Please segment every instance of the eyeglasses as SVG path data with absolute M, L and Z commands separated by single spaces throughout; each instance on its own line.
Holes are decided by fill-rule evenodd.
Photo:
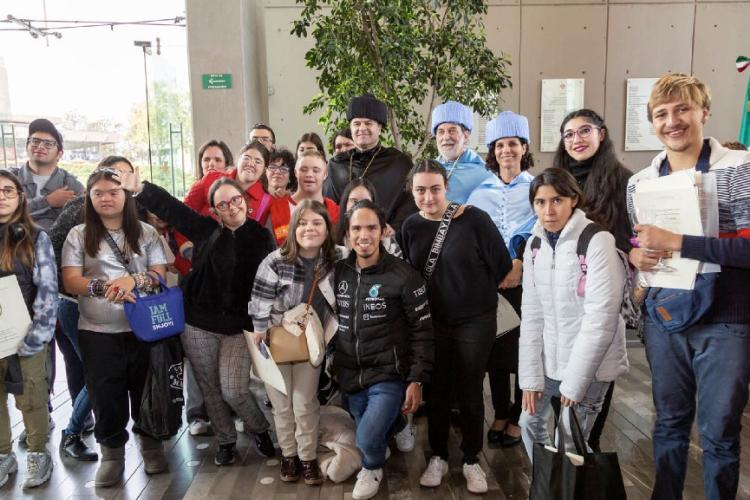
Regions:
M 255 158 L 249 155 L 244 154 L 241 156 L 241 160 L 244 161 L 251 162 L 257 166 L 263 166 L 265 163 L 263 159 L 264 158 Z
M 576 134 L 582 139 L 586 139 L 591 135 L 594 130 L 600 130 L 600 128 L 592 125 L 585 125 L 575 130 L 566 130 L 562 136 L 565 142 L 572 142 L 575 138 Z
M 4 195 L 6 199 L 14 199 L 18 197 L 19 193 L 19 191 L 15 188 L 11 186 L 5 186 L 0 189 L 0 190 Z
M 27 138 L 27 145 L 31 144 L 34 147 L 39 147 L 41 146 L 46 149 L 51 149 L 59 144 L 54 140 L 47 140 L 34 137 Z
M 244 197 L 241 195 L 237 195 L 230 198 L 229 202 L 225 201 L 220 202 L 215 205 L 215 207 L 218 211 L 223 212 L 228 211 L 230 207 L 230 204 L 236 207 L 241 207 Z
M 274 172 L 282 173 L 285 174 L 289 173 L 290 169 L 287 165 L 274 165 L 272 164 L 267 167 L 269 171 Z

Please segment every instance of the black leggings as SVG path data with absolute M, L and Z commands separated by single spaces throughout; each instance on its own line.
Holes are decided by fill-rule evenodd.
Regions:
M 518 377 L 518 346 L 520 331 L 520 327 L 508 332 L 494 342 L 487 367 L 489 377 L 492 399 L 496 420 L 508 420 L 510 424 L 518 425 L 521 412 L 522 392 L 519 386 Z M 522 288 L 519 286 L 514 288 L 502 290 L 501 293 L 516 311 L 520 315 Z M 513 401 L 511 405 L 511 374 L 516 374 L 513 390 Z
M 461 417 L 461 422 L 463 462 L 469 464 L 477 463 L 477 457 L 482 448 L 483 442 L 484 405 L 483 398 L 483 380 L 494 337 L 496 316 L 494 312 L 479 316 L 458 326 L 451 326 L 434 323 L 435 335 L 435 360 L 429 391 L 428 430 L 429 441 L 433 454 L 447 460 L 448 456 L 448 440 L 450 425 L 451 395 L 451 387 L 455 385 Z

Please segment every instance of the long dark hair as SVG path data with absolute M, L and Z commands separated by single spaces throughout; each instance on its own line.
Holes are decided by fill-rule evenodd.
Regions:
M 486 169 L 492 172 L 499 177 L 500 173 L 500 168 L 495 155 L 495 147 L 497 140 L 491 143 L 488 147 L 488 151 L 485 162 L 486 164 Z M 521 159 L 521 171 L 525 171 L 533 167 L 535 163 L 528 141 L 525 139 L 520 137 L 516 137 L 521 143 L 521 144 L 526 146 L 526 152 Z
M 38 230 L 38 226 L 34 223 L 28 211 L 26 196 L 21 183 L 17 177 L 9 171 L 0 169 L 0 178 L 5 178 L 12 182 L 18 193 L 18 206 L 7 222 L 2 226 L 2 241 L 0 247 L 0 270 L 7 272 L 14 272 L 14 259 L 18 258 L 23 267 L 32 268 L 35 261 L 34 233 Z
M 327 162 L 325 150 L 322 140 L 319 135 L 313 132 L 309 132 L 302 135 L 298 141 L 295 150 L 295 157 L 298 161 L 299 157 L 298 150 L 301 143 L 305 142 L 309 142 L 315 145 L 316 149 L 320 152 L 323 157 L 323 161 Z
M 299 254 L 299 245 L 296 239 L 296 230 L 299 224 L 300 219 L 304 211 L 309 210 L 323 217 L 326 225 L 327 235 L 322 247 L 321 252 L 325 263 L 333 263 L 336 259 L 336 246 L 333 239 L 332 223 L 326 208 L 324 204 L 316 200 L 302 200 L 297 206 L 291 217 L 287 237 L 281 248 L 280 252 L 285 261 L 290 262 L 294 262 L 297 258 Z
M 120 185 L 119 178 L 116 173 L 106 170 L 96 170 L 88 178 L 85 196 L 84 217 L 85 228 L 84 233 L 84 245 L 86 254 L 92 257 L 96 257 L 99 251 L 101 243 L 107 230 L 93 206 L 90 193 L 93 185 L 102 180 L 106 180 Z M 139 243 L 142 232 L 136 202 L 129 191 L 124 191 L 125 201 L 123 212 L 122 229 L 125 236 L 125 247 L 124 252 L 126 256 L 131 256 L 136 253 L 140 252 Z
M 373 184 L 367 179 L 363 177 L 352 180 L 348 185 L 347 185 L 341 196 L 339 206 L 339 215 L 338 222 L 335 229 L 334 239 L 337 244 L 343 245 L 348 227 L 347 220 L 347 212 L 346 208 L 351 192 L 358 187 L 363 187 L 369 192 L 372 202 L 377 204 L 377 199 L 376 190 Z
M 586 203 L 579 205 L 589 218 L 601 224 L 606 228 L 611 231 L 620 224 L 619 220 L 626 211 L 626 195 L 624 186 L 632 173 L 617 159 L 609 132 L 602 117 L 594 111 L 589 109 L 581 109 L 570 113 L 564 118 L 560 128 L 561 136 L 553 161 L 553 166 L 561 168 L 572 173 L 572 168 L 577 162 L 567 153 L 562 135 L 566 124 L 572 119 L 580 117 L 604 132 L 604 137 L 593 157 L 586 162 L 590 162 L 590 172 L 584 186 L 580 186 L 586 198 Z
M 423 159 L 415 163 L 408 175 L 406 185 L 406 189 L 411 193 L 413 186 L 413 179 L 416 174 L 421 173 L 435 173 L 440 175 L 443 179 L 446 189 L 448 184 L 448 178 L 446 170 L 440 163 L 432 159 Z
M 553 167 L 545 170 L 534 178 L 529 189 L 529 201 L 533 210 L 535 196 L 539 188 L 543 186 L 551 186 L 560 196 L 570 198 L 576 198 L 575 208 L 579 208 L 585 205 L 586 198 L 573 175 L 563 169 Z

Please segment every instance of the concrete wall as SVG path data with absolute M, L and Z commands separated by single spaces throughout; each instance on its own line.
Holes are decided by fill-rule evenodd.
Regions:
M 485 23 L 490 49 L 510 55 L 513 88 L 503 94 L 503 107 L 529 116 L 532 130 L 532 147 L 540 169 L 550 165 L 552 153 L 539 153 L 541 80 L 548 78 L 585 78 L 585 104 L 604 115 L 619 155 L 628 166 L 638 171 L 654 156 L 653 152 L 624 152 L 625 88 L 627 78 L 656 77 L 667 71 L 693 73 L 710 85 L 714 95 L 712 117 L 707 126 L 707 133 L 723 140 L 736 138 L 747 75 L 737 73 L 733 62 L 738 55 L 748 55 L 747 22 L 750 17 L 750 1 L 608 0 L 597 1 L 585 0 L 492 0 Z M 196 0 L 186 0 L 194 111 L 195 144 L 209 137 L 221 137 L 237 147 L 245 136 L 249 124 L 264 118 L 276 129 L 279 143 L 294 147 L 297 138 L 306 131 L 322 132 L 315 117 L 302 114 L 302 108 L 318 91 L 314 73 L 305 67 L 304 56 L 312 41 L 290 36 L 291 24 L 301 10 L 293 0 L 219 0 L 210 4 Z M 232 91 L 201 90 L 200 74 L 206 72 L 231 72 L 237 77 Z

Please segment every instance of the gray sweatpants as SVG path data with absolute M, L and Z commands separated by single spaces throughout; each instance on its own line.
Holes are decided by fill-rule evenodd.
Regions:
M 191 364 L 197 381 L 202 393 L 208 416 L 217 435 L 219 444 L 236 443 L 237 435 L 231 415 L 230 407 L 244 421 L 247 429 L 255 434 L 269 430 L 269 424 L 249 388 L 251 359 L 244 335 L 224 335 L 211 332 L 186 324 L 185 330 L 181 337 L 185 353 Z

